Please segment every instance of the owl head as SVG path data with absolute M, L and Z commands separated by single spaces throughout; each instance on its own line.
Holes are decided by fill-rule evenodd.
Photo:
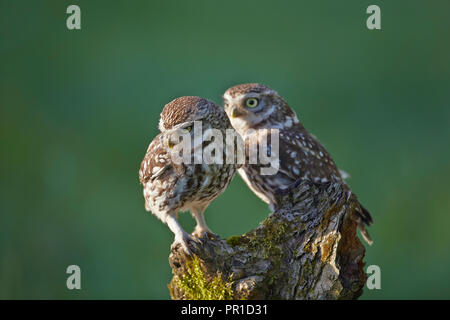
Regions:
M 223 110 L 213 102 L 206 99 L 194 96 L 184 96 L 175 99 L 164 106 L 160 116 L 159 126 L 159 130 L 163 132 L 174 129 L 183 128 L 191 128 L 195 121 L 201 121 L 204 129 L 210 127 L 220 129 L 231 127 L 228 119 Z
M 242 135 L 249 129 L 272 128 L 282 129 L 291 127 L 299 122 L 297 117 L 287 104 L 276 91 L 266 86 L 259 84 L 241 84 L 230 88 L 226 90 L 223 96 L 224 102 L 224 108 L 230 120 L 233 127 Z

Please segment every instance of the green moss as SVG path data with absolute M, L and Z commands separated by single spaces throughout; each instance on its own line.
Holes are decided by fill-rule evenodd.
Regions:
M 223 282 L 220 273 L 210 281 L 206 280 L 203 270 L 201 269 L 200 260 L 195 256 L 191 263 L 187 264 L 187 273 L 181 276 L 182 277 L 175 276 L 173 280 L 175 286 L 179 288 L 185 295 L 186 299 L 193 300 L 229 300 L 233 299 L 232 282 L 230 276 L 225 283 Z
M 225 241 L 231 246 L 236 246 L 240 244 L 241 242 L 241 237 L 239 236 L 231 236 Z
M 281 256 L 282 252 L 279 246 L 280 242 L 282 241 L 284 236 L 288 230 L 288 225 L 284 223 L 280 223 L 278 220 L 276 223 L 269 217 L 264 220 L 261 224 L 264 226 L 265 234 L 263 238 L 262 244 L 264 248 L 264 258 L 268 258 L 270 256 L 274 257 Z

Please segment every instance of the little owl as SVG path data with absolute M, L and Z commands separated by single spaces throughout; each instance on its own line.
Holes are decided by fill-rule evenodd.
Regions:
M 307 179 L 316 183 L 341 182 L 346 190 L 348 198 L 353 194 L 347 184 L 343 181 L 344 173 L 339 170 L 330 155 L 314 136 L 309 133 L 299 121 L 295 113 L 283 99 L 275 91 L 268 87 L 260 84 L 242 84 L 229 88 L 224 94 L 224 108 L 233 126 L 245 142 L 248 154 L 249 144 L 256 143 L 261 139 L 262 133 L 267 135 L 271 129 L 279 129 L 279 169 L 274 175 L 260 175 L 261 164 L 253 164 L 247 163 L 239 169 L 239 173 L 250 188 L 257 196 L 270 205 L 272 210 L 277 209 L 276 194 L 281 190 L 286 189 L 300 179 Z M 369 212 L 360 204 L 357 209 L 358 213 L 353 217 L 357 223 L 365 240 L 370 244 L 372 242 L 364 226 L 372 224 L 372 219 Z M 265 141 L 270 141 L 269 137 L 265 136 Z
M 160 134 L 156 136 L 149 146 L 146 154 L 141 164 L 139 174 L 140 181 L 144 188 L 145 208 L 153 213 L 168 226 L 175 235 L 175 240 L 172 247 L 179 243 L 187 253 L 191 254 L 188 244 L 193 240 L 182 228 L 177 221 L 177 212 L 190 210 L 197 223 L 193 236 L 200 237 L 211 232 L 205 221 L 203 213 L 210 203 L 224 191 L 233 178 L 236 171 L 236 164 L 216 163 L 209 164 L 194 162 L 194 151 L 191 152 L 192 156 L 191 161 L 174 161 L 171 152 L 179 141 L 173 141 L 173 135 L 194 135 L 194 122 L 201 122 L 203 133 L 209 129 L 218 129 L 225 137 L 225 129 L 233 130 L 229 120 L 223 109 L 212 102 L 202 98 L 188 96 L 177 98 L 163 107 L 159 124 Z M 199 144 L 203 146 L 209 142 L 201 140 Z

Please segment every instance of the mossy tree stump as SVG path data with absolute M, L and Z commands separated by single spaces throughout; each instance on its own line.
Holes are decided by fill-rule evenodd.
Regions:
M 186 255 L 180 246 L 173 249 L 169 257 L 169 261 L 174 275 L 169 287 L 172 299 L 356 299 L 361 295 L 366 279 L 363 260 L 365 249 L 356 235 L 356 222 L 352 219 L 357 197 L 348 198 L 340 183 L 315 184 L 307 181 L 302 181 L 288 193 L 280 196 L 282 206 L 268 217 L 255 229 L 241 236 L 235 236 L 228 239 L 202 239 L 193 258 Z

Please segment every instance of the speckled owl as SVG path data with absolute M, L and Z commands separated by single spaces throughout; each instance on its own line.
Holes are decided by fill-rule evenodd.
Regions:
M 149 146 L 140 168 L 139 176 L 143 189 L 146 210 L 150 211 L 168 226 L 175 235 L 175 241 L 173 246 L 180 244 L 187 253 L 191 254 L 190 244 L 196 247 L 192 237 L 184 231 L 177 221 L 177 213 L 181 211 L 190 211 L 196 220 L 197 225 L 193 234 L 196 237 L 201 237 L 211 232 L 205 222 L 204 211 L 212 201 L 224 192 L 236 172 L 236 163 L 221 163 L 195 163 L 193 158 L 195 154 L 193 149 L 191 161 L 178 162 L 173 160 L 172 148 L 181 141 L 174 139 L 174 136 L 193 135 L 194 122 L 202 122 L 202 132 L 207 132 L 208 129 L 216 129 L 223 133 L 224 138 L 226 129 L 233 130 L 229 120 L 223 109 L 212 102 L 202 98 L 188 96 L 178 98 L 167 104 L 162 111 L 159 124 L 160 134 L 156 136 Z M 211 141 L 201 141 L 201 147 L 206 145 Z M 223 152 L 223 158 L 226 152 L 224 147 Z
M 233 126 L 246 143 L 246 150 L 250 149 L 248 144 L 257 143 L 264 132 L 268 133 L 272 129 L 278 129 L 279 135 L 279 169 L 274 175 L 262 175 L 260 170 L 262 165 L 246 163 L 238 172 L 250 188 L 257 196 L 270 205 L 273 211 L 277 206 L 276 194 L 281 189 L 287 188 L 299 179 L 307 179 L 317 183 L 336 182 L 342 182 L 348 193 L 348 197 L 352 196 L 351 190 L 343 180 L 345 174 L 340 171 L 327 151 L 314 136 L 310 134 L 300 122 L 295 113 L 277 92 L 266 86 L 259 84 L 242 84 L 229 88 L 224 94 L 224 108 Z M 368 211 L 361 204 L 357 209 L 358 213 L 353 217 L 357 222 L 363 236 L 368 243 L 373 243 L 365 227 L 372 223 L 372 219 Z M 266 141 L 270 141 L 270 137 L 266 137 Z M 258 133 L 258 136 L 251 136 Z

